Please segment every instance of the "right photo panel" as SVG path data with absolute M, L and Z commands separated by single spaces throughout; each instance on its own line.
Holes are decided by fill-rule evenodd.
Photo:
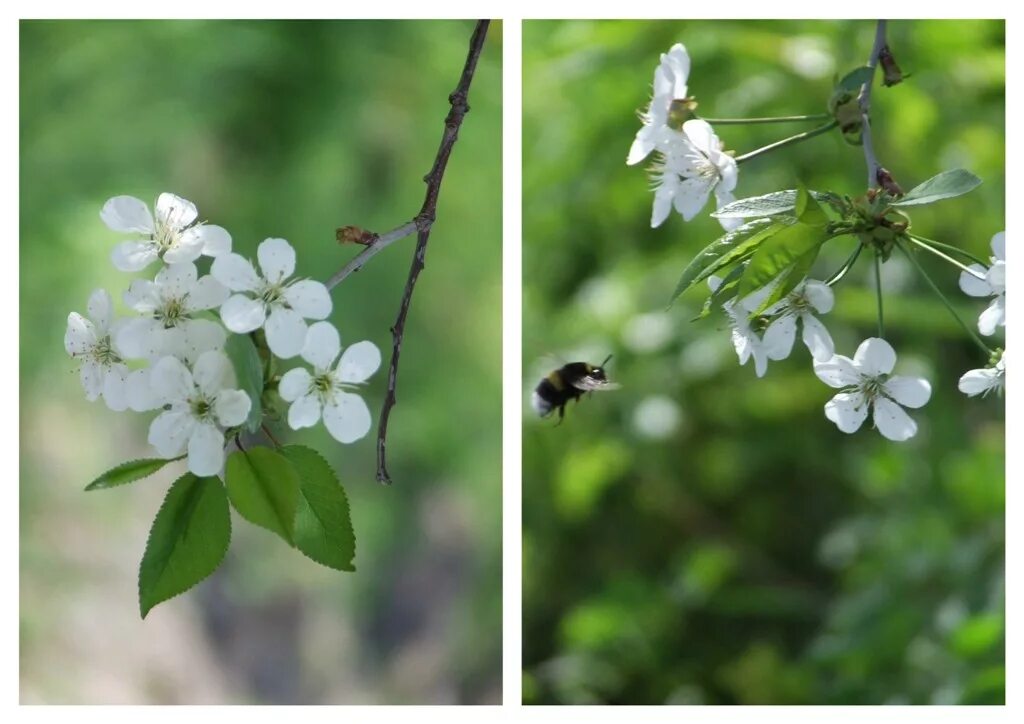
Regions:
M 525 21 L 523 28 L 523 701 L 528 704 L 1004 704 L 1005 418 L 1005 24 L 1003 20 L 674 21 Z

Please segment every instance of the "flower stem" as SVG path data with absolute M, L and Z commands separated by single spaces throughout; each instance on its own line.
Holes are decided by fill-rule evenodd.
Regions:
M 836 272 L 823 283 L 831 287 L 840 281 L 849 271 L 853 266 L 864 247 L 859 241 L 857 246 L 850 256 Z
M 933 291 L 940 299 L 954 318 L 968 334 L 975 343 L 984 351 L 986 355 L 991 356 L 992 351 L 977 334 L 959 315 L 955 310 L 952 304 L 941 291 L 924 269 L 920 263 L 909 250 L 897 240 L 896 245 L 907 257 L 912 263 Z
M 821 114 L 800 115 L 771 117 L 733 118 L 700 118 L 710 124 L 721 125 L 765 124 L 777 123 L 796 122 L 817 121 L 828 120 L 831 116 L 825 112 Z
M 922 242 L 914 237 L 908 235 L 908 240 L 917 246 L 926 250 L 962 270 L 962 271 L 982 280 L 986 278 L 984 274 L 980 274 L 976 271 L 971 269 L 939 250 L 934 248 L 927 244 Z
M 883 300 L 881 276 L 881 256 L 880 252 L 876 251 L 875 256 L 876 294 L 877 302 L 879 338 L 885 339 L 884 325 L 883 304 Z
M 838 122 L 833 120 L 828 123 L 811 130 L 778 141 L 737 157 L 735 160 L 738 165 L 756 157 L 783 147 L 795 144 L 827 132 L 838 126 Z
M 939 249 L 943 249 L 952 253 L 956 253 L 973 262 L 983 266 L 987 267 L 989 263 L 979 258 L 967 251 L 953 245 L 947 244 L 916 235 L 907 234 L 918 242 L 922 242 Z

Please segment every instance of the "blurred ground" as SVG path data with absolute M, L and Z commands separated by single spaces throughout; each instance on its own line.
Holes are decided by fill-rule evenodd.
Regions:
M 431 165 L 472 32 L 472 22 L 75 22 L 21 23 L 21 496 L 21 700 L 25 703 L 439 703 L 500 702 L 501 604 L 500 538 L 501 24 L 493 23 L 470 95 L 471 107 L 446 175 L 427 261 L 410 314 L 389 444 L 393 488 L 374 483 L 374 440 L 341 447 L 319 429 L 289 435 L 327 455 L 349 494 L 357 539 L 356 574 L 342 574 L 319 566 L 235 516 L 231 551 L 215 577 L 139 619 L 135 581 L 149 525 L 177 468 L 123 489 L 84 494 L 81 488 L 100 472 L 130 457 L 149 455 L 145 440 L 149 418 L 86 403 L 62 342 L 68 311 L 83 310 L 91 289 L 103 285 L 117 297 L 129 279 L 109 266 L 109 253 L 117 238 L 99 221 L 98 210 L 110 195 L 131 194 L 149 201 L 169 190 L 196 202 L 204 218 L 229 229 L 236 250 L 252 256 L 263 237 L 284 236 L 298 248 L 298 273 L 325 278 L 355 253 L 333 241 L 335 227 L 352 224 L 383 231 L 411 218 L 422 202 L 422 177 Z M 333 317 L 346 343 L 368 338 L 386 350 L 413 248 L 409 240 L 396 244 L 335 290 Z M 365 393 L 376 421 L 386 378 L 378 373 Z
M 682 41 L 693 60 L 688 90 L 708 118 L 822 113 L 835 76 L 864 63 L 872 46 L 873 21 L 687 21 L 650 22 L 530 21 L 524 26 L 524 370 L 524 700 L 531 703 L 682 703 L 761 704 L 1002 703 L 1004 696 L 1004 425 L 1002 398 L 968 400 L 956 390 L 960 374 L 987 363 L 903 259 L 894 258 L 884 266 L 887 335 L 900 355 L 898 371 L 923 374 L 933 382 L 933 399 L 914 415 L 921 432 L 905 445 L 889 443 L 867 425 L 855 436 L 844 435 L 822 416 L 832 391 L 815 378 L 803 346 L 759 380 L 750 365 L 740 368 L 721 317 L 690 323 L 704 299 L 698 291 L 665 308 L 685 263 L 722 232 L 706 215 L 686 224 L 676 213 L 656 231 L 649 228 L 652 198 L 645 169 L 624 164 L 660 53 Z M 914 211 L 914 231 L 987 257 L 991 235 L 1004 228 L 1004 24 L 1000 21 L 892 21 L 888 41 L 909 80 L 873 93 L 874 136 L 879 157 L 906 190 L 946 168 L 966 167 L 985 180 L 970 196 Z M 855 195 L 864 193 L 863 153 L 832 134 L 743 164 L 736 196 L 753 196 L 797 185 Z M 569 408 L 563 425 L 536 419 L 527 404 L 530 389 L 550 369 L 579 358 L 595 363 L 611 352 L 610 375 L 623 389 L 592 396 Z M 835 311 L 823 318 L 840 352 L 851 356 L 859 341 L 875 333 L 875 293 L 863 262 L 837 290 Z M 719 126 L 726 147 L 744 153 L 807 127 Z M 930 259 L 923 262 L 971 322 L 984 307 L 957 290 L 957 272 Z M 813 270 L 817 279 L 835 271 L 850 252 L 850 242 L 836 242 Z

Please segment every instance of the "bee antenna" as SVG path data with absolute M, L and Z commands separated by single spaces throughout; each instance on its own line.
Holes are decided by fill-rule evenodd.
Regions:
M 609 354 L 601 364 L 600 367 L 605 367 L 609 360 L 612 359 L 613 355 Z

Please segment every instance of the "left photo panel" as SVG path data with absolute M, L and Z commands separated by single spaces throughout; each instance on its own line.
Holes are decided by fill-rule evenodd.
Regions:
M 501 704 L 501 533 L 502 27 L 500 21 L 104 21 L 21 21 L 20 37 L 20 701 L 31 704 Z

